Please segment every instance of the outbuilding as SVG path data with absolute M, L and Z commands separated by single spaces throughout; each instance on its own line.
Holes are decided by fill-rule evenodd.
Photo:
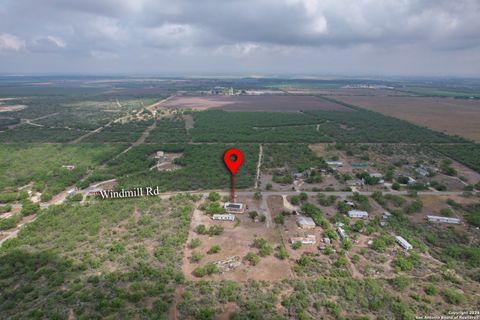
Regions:
M 348 211 L 348 216 L 351 218 L 360 218 L 364 219 L 369 217 L 368 212 L 364 211 L 356 210 L 352 210 Z
M 234 221 L 235 219 L 235 215 L 231 214 L 213 214 L 212 219 L 215 220 L 230 221 Z
M 409 250 L 413 249 L 412 245 L 402 237 L 401 236 L 397 236 L 395 237 L 398 244 L 404 248 L 404 249 Z
M 305 229 L 310 229 L 315 228 L 316 225 L 312 218 L 304 216 L 301 216 L 297 217 L 297 224 L 300 228 Z
M 244 212 L 245 208 L 244 204 L 242 203 L 226 202 L 224 205 L 224 209 L 225 209 L 227 213 L 240 213 Z
M 460 224 L 460 219 L 440 216 L 427 215 L 427 218 L 429 222 L 434 222 L 452 224 Z

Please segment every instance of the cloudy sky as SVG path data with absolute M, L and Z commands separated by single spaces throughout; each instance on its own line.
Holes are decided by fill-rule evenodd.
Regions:
M 390 75 L 439 75 L 480 76 L 480 0 L 189 0 L 0 0 L 0 73 L 43 73 L 230 74 Z

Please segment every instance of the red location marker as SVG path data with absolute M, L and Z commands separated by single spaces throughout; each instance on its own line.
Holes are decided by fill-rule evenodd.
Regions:
M 234 182 L 234 176 L 238 169 L 241 165 L 243 161 L 243 155 L 240 150 L 232 148 L 232 149 L 227 150 L 224 155 L 224 162 L 227 167 L 231 173 L 231 183 L 232 181 L 231 190 L 231 201 L 235 201 Z

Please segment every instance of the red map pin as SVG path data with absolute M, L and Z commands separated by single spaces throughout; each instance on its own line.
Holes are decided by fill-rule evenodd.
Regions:
M 234 182 L 234 176 L 238 169 L 241 165 L 243 161 L 243 155 L 240 150 L 232 148 L 232 149 L 227 150 L 224 155 L 224 162 L 228 169 L 230 170 L 231 174 L 231 201 L 235 201 Z

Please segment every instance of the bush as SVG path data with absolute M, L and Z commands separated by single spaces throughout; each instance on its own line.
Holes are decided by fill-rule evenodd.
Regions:
M 198 310 L 198 311 L 196 314 L 196 319 L 203 320 L 213 320 L 215 317 L 215 311 L 214 309 L 209 307 L 205 307 Z
M 263 214 L 259 216 L 259 218 L 260 222 L 264 223 L 266 220 L 266 216 Z
M 412 282 L 411 278 L 404 276 L 396 276 L 392 281 L 393 285 L 394 285 L 401 290 L 403 290 L 409 286 Z
M 199 262 L 203 257 L 203 255 L 197 252 L 192 252 L 192 254 L 190 258 L 190 261 L 193 263 Z
M 223 233 L 224 229 L 222 226 L 214 225 L 208 229 L 208 234 L 211 236 L 217 235 L 221 235 Z
M 449 208 L 442 208 L 440 211 L 440 213 L 442 216 L 451 217 L 453 215 L 453 211 Z
M 284 223 L 284 215 L 282 214 L 280 214 L 276 216 L 275 217 L 274 219 L 275 223 L 283 225 Z
M 40 210 L 40 205 L 37 203 L 33 203 L 32 201 L 28 200 L 24 200 L 22 203 L 22 207 L 21 214 L 22 216 L 26 216 L 30 215 L 35 214 Z
M 216 244 L 217 245 L 213 245 L 207 252 L 207 254 L 215 254 L 219 252 L 220 252 L 221 248 L 220 245 Z
M 3 213 L 10 212 L 12 210 L 12 206 L 10 205 L 3 205 L 5 206 L 0 206 L 0 214 Z
M 294 195 L 295 196 L 291 196 L 290 201 L 291 204 L 294 205 L 299 205 L 300 201 L 300 198 L 298 196 Z
M 396 182 L 392 184 L 392 189 L 394 190 L 398 190 L 396 191 L 400 190 L 401 186 L 398 182 Z
M 308 200 L 308 196 L 307 193 L 303 192 L 302 191 L 299 195 L 300 202 L 301 201 L 306 201 Z
M 258 216 L 258 212 L 256 211 L 249 211 L 248 214 L 252 220 L 256 220 L 254 219 Z
M 443 294 L 447 303 L 452 304 L 458 305 L 463 303 L 465 300 L 465 296 L 461 293 L 452 289 L 446 288 L 445 290 L 444 288 Z
M 205 225 L 201 224 L 197 226 L 195 230 L 197 233 L 202 235 L 207 233 L 207 229 L 206 229 Z
M 289 257 L 289 255 L 286 249 L 283 245 L 281 245 L 276 248 L 277 250 L 277 254 L 276 256 L 281 260 L 283 260 Z
M 204 277 L 206 275 L 206 271 L 204 267 L 198 267 L 194 269 L 193 272 L 192 272 L 195 277 Z
M 189 247 L 190 249 L 194 249 L 200 246 L 201 244 L 201 240 L 198 238 L 194 238 L 190 240 Z
M 0 219 L 0 230 L 6 230 L 11 229 L 16 227 L 18 222 L 20 221 L 20 216 L 18 215 L 14 215 L 8 218 Z
M 348 251 L 349 250 L 352 248 L 352 241 L 349 239 L 345 239 L 342 241 L 342 245 L 344 249 Z
M 424 288 L 424 292 L 428 295 L 432 296 L 437 294 L 438 292 L 437 288 L 433 285 L 428 285 L 428 286 Z
M 300 241 L 296 241 L 292 243 L 292 248 L 295 250 L 299 249 L 300 247 L 301 249 L 302 243 Z
M 250 265 L 254 266 L 257 265 L 260 260 L 260 257 L 256 254 L 253 252 L 249 252 L 245 255 L 244 259 L 250 263 Z
M 212 202 L 214 202 L 219 201 L 221 197 L 220 197 L 219 193 L 215 192 L 210 192 L 208 195 L 208 200 Z
M 272 184 L 268 183 L 266 186 L 266 190 L 272 190 L 273 187 Z
M 258 191 L 254 193 L 253 198 L 256 200 L 261 200 L 262 196 L 261 192 Z

